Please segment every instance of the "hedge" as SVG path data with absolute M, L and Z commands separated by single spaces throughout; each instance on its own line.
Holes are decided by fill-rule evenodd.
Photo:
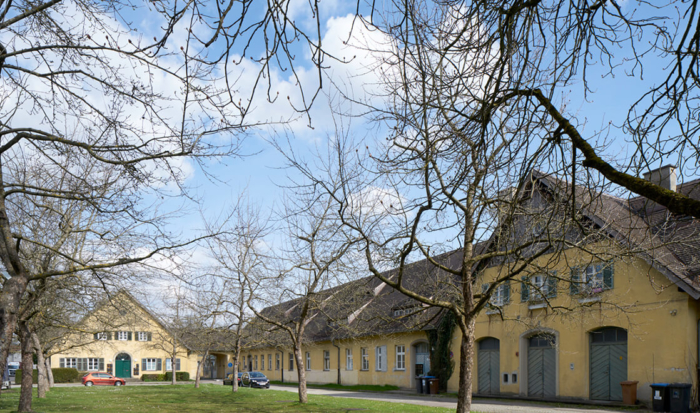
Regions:
M 52 368 L 52 372 L 54 377 L 54 383 L 66 383 L 79 382 L 81 379 L 83 374 L 74 368 Z M 21 384 L 22 370 L 18 369 L 15 373 L 15 384 Z M 33 369 L 33 382 L 35 385 L 38 381 L 38 371 Z
M 176 380 L 179 381 L 187 381 L 190 379 L 189 374 L 189 372 L 183 372 L 179 371 L 181 372 L 176 372 Z M 172 381 L 172 372 L 166 372 L 165 375 L 165 381 Z
M 143 374 L 140 379 L 145 382 L 160 381 L 172 381 L 172 372 L 167 372 L 164 374 Z M 176 372 L 176 381 L 189 381 L 189 372 Z

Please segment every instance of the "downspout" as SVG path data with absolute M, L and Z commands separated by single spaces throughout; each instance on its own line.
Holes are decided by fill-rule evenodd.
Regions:
M 334 337 L 331 341 L 332 345 L 336 347 L 338 349 L 337 351 L 338 357 L 337 378 L 337 385 L 341 385 L 341 350 L 339 346 L 335 344 L 335 340 Z
M 278 349 L 281 355 L 280 357 L 280 361 L 281 380 L 283 384 L 284 382 L 284 353 L 282 350 Z

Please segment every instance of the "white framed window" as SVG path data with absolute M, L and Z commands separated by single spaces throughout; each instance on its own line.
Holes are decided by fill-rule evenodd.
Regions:
M 326 350 L 323 351 L 324 362 L 323 367 L 324 371 L 326 371 L 330 370 L 330 352 Z
M 90 371 L 98 371 L 100 367 L 99 364 L 99 358 L 87 358 L 87 370 Z
M 272 371 L 272 355 L 270 354 L 268 354 L 268 370 Z
M 77 358 L 60 358 L 59 361 L 59 367 L 62 368 L 77 368 Z
M 276 358 L 276 365 L 275 370 L 280 370 L 280 354 L 278 353 L 275 354 Z
M 258 357 L 256 354 L 254 357 L 254 370 L 258 370 Z
M 96 333 L 95 338 L 98 340 L 106 340 L 108 339 L 108 335 L 107 332 L 98 332 L 100 333 Z
M 353 370 L 353 357 L 352 350 L 348 348 L 346 348 L 346 370 L 350 370 L 349 371 Z
M 121 331 L 117 332 L 117 340 L 121 341 L 125 341 L 129 340 L 129 332 L 125 331 Z
M 405 370 L 405 345 L 397 345 L 396 348 L 396 370 Z
M 264 355 L 260 355 L 260 369 L 261 371 L 265 370 L 265 355 L 263 354 Z
M 172 363 L 171 358 L 167 358 L 166 361 L 166 371 L 172 371 Z M 176 358 L 176 366 L 175 364 L 176 371 L 180 371 L 180 359 L 178 358 Z
M 584 280 L 586 289 L 591 293 L 597 293 L 602 292 L 605 288 L 605 281 L 604 272 L 605 266 L 599 263 L 597 264 L 590 265 L 585 268 Z
M 387 367 L 386 352 L 386 346 L 377 346 L 375 350 L 376 362 L 376 370 L 379 371 L 386 371 Z
M 289 353 L 289 358 L 288 365 L 289 363 L 288 369 L 289 371 L 293 371 L 294 369 L 294 357 L 293 353 Z
M 142 342 L 149 341 L 148 338 L 149 338 L 149 334 L 150 333 L 141 331 L 137 333 L 137 340 Z
M 310 352 L 306 352 L 305 354 L 306 360 L 306 371 L 311 370 L 311 361 Z
M 545 281 L 546 277 L 542 274 L 538 274 L 530 277 L 530 281 L 532 288 L 531 301 L 539 301 L 543 299 L 543 295 L 547 296 L 547 285 Z
M 369 357 L 367 348 L 361 348 L 361 370 L 369 370 Z
M 507 283 L 502 283 L 495 288 L 492 292 L 489 301 L 489 305 L 495 307 L 501 307 L 504 305 L 509 303 L 510 297 L 510 285 Z M 485 283 L 487 284 L 482 284 L 482 294 L 485 294 L 491 285 L 490 283 Z
M 157 371 L 157 365 L 158 359 L 154 358 L 147 358 L 143 360 L 145 361 L 143 370 L 148 371 Z

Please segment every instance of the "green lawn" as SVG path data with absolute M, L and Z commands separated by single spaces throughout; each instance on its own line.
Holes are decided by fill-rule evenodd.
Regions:
M 448 412 L 453 410 L 394 403 L 310 395 L 308 404 L 302 405 L 298 403 L 296 393 L 261 389 L 242 389 L 236 394 L 232 394 L 230 386 L 203 384 L 200 389 L 195 389 L 193 385 L 164 386 L 84 387 L 53 388 L 45 399 L 33 399 L 33 409 L 38 412 L 97 412 L 102 413 L 107 411 L 130 412 L 195 412 L 199 413 L 218 412 L 332 412 L 346 412 L 359 410 L 369 412 Z M 0 397 L 0 412 L 16 411 L 20 388 L 16 387 L 9 391 L 3 391 Z
M 387 391 L 398 390 L 399 386 L 385 385 L 340 385 L 333 383 L 329 383 L 327 384 L 307 384 L 308 389 L 309 388 L 330 389 L 335 390 L 360 391 Z M 298 383 L 290 383 L 278 381 L 270 381 L 271 384 L 277 385 L 281 385 L 293 387 L 298 387 Z

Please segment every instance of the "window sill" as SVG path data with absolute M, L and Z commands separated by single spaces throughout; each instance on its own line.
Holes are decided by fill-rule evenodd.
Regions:
M 537 309 L 547 308 L 547 303 L 539 303 L 535 304 L 532 304 L 528 305 L 528 309 L 530 310 Z
M 359 371 L 367 372 L 370 370 L 368 369 L 360 369 Z
M 485 312 L 487 316 L 488 315 L 500 315 L 501 313 L 501 311 L 491 309 L 493 310 L 488 310 Z
M 404 368 L 394 368 L 393 371 L 406 371 L 406 369 Z
M 600 296 L 590 296 L 592 297 L 587 297 L 578 299 L 578 302 L 582 304 L 593 303 L 602 301 L 602 297 Z

